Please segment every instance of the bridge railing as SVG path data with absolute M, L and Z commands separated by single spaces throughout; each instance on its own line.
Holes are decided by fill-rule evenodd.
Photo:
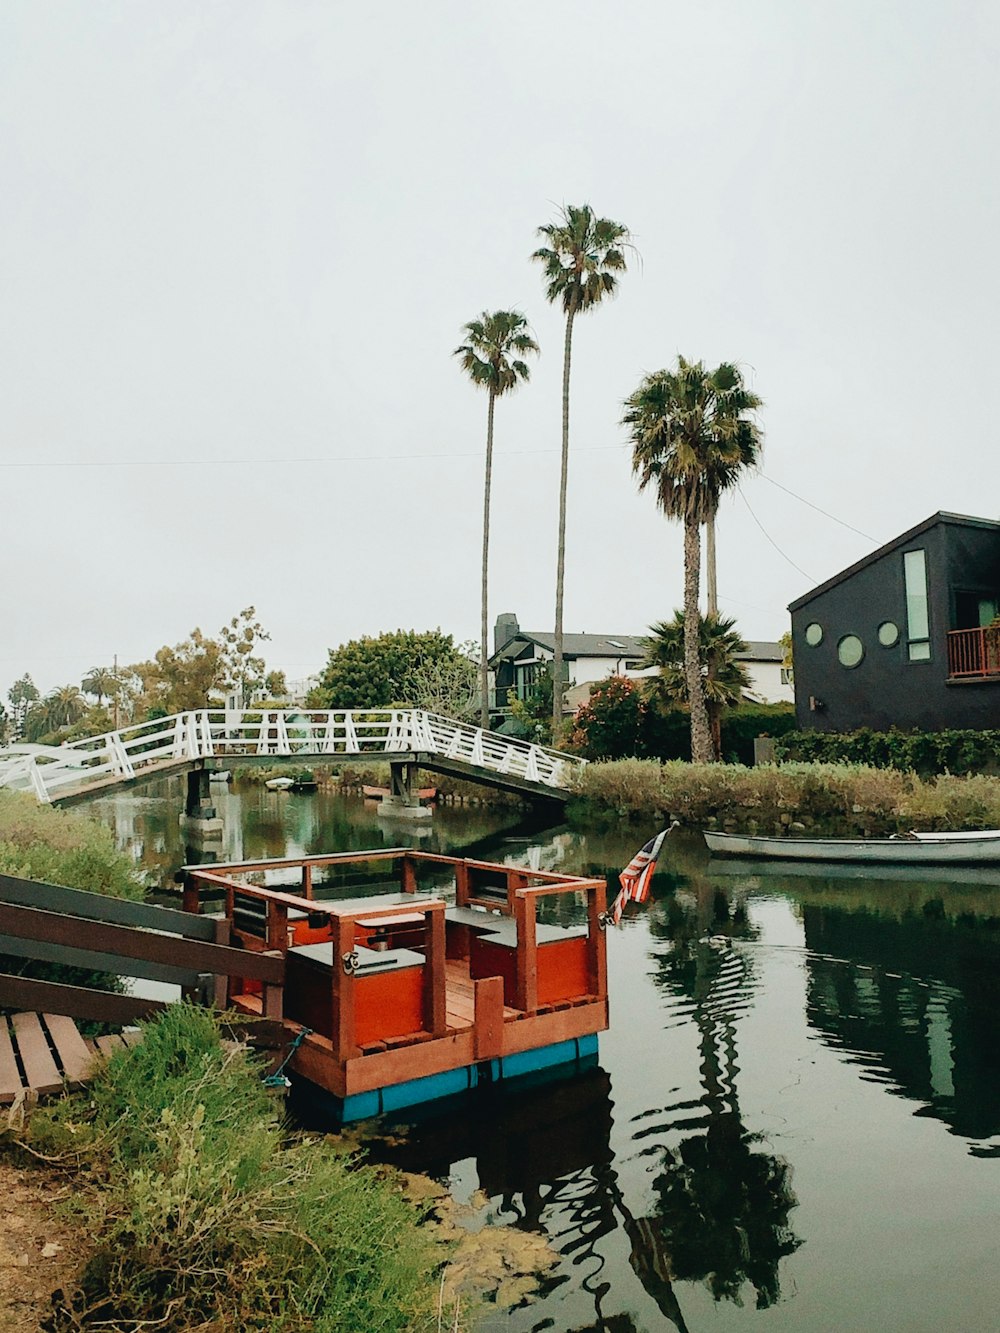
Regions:
M 0 752 L 0 785 L 32 791 L 43 802 L 95 786 L 109 778 L 130 780 L 151 767 L 217 757 L 263 756 L 385 755 L 426 752 L 468 763 L 475 767 L 555 788 L 566 788 L 572 771 L 585 761 L 530 742 L 487 731 L 419 709 L 324 710 L 248 709 L 199 709 L 141 723 L 55 747 L 17 746 Z

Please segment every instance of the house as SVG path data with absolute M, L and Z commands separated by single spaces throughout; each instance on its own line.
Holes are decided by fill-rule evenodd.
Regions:
M 1000 725 L 1000 522 L 940 511 L 790 604 L 798 726 L 827 731 L 851 731 L 859 728 L 916 730 L 981 729 Z
M 623 675 L 634 678 L 656 675 L 656 668 L 641 668 L 646 649 L 644 635 L 564 633 L 564 711 L 571 712 L 588 698 L 590 684 L 613 675 Z M 519 700 L 529 698 L 541 677 L 550 672 L 554 654 L 554 636 L 552 631 L 522 631 L 514 613 L 504 613 L 497 618 L 494 633 L 494 651 L 490 659 L 494 682 L 492 705 L 494 713 L 506 711 L 511 689 Z M 778 643 L 756 642 L 748 645 L 749 651 L 738 656 L 747 669 L 752 682 L 751 697 L 760 702 L 792 701 L 793 693 L 788 673 L 782 665 L 783 653 Z

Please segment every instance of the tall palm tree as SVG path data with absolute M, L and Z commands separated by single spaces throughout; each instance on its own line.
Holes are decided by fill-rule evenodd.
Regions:
M 748 672 L 738 659 L 736 654 L 748 652 L 748 646 L 736 629 L 734 619 L 710 614 L 699 619 L 699 652 L 709 725 L 715 759 L 721 759 L 721 719 L 726 708 L 737 706 L 752 685 Z M 684 667 L 684 611 L 676 611 L 673 621 L 656 623 L 651 628 L 642 667 L 658 667 L 660 675 L 649 682 L 653 692 L 661 694 L 668 702 L 688 702 L 687 679 Z
M 623 224 L 596 216 L 589 204 L 564 206 L 556 222 L 539 227 L 538 234 L 548 242 L 532 254 L 532 259 L 542 263 L 546 284 L 546 297 L 550 303 L 560 302 L 565 316 L 564 361 L 562 391 L 562 431 L 553 672 L 553 739 L 555 743 L 562 720 L 563 673 L 563 609 L 566 509 L 569 442 L 569 392 L 573 325 L 576 315 L 594 308 L 606 297 L 614 295 L 618 284 L 617 274 L 626 271 L 625 250 L 630 246 L 630 233 Z
M 758 397 L 743 388 L 739 370 L 727 362 L 712 371 L 679 357 L 676 370 L 661 370 L 646 376 L 626 402 L 623 423 L 630 428 L 633 451 L 632 464 L 641 490 L 653 487 L 658 505 L 668 517 L 682 521 L 684 530 L 684 656 L 691 720 L 692 760 L 703 764 L 712 760 L 712 745 L 699 657 L 700 525 L 716 512 L 722 490 L 735 482 L 751 453 L 755 458 L 760 436 L 755 422 L 746 415 L 761 405 Z
M 725 412 L 735 416 L 737 422 L 734 433 L 734 450 L 721 453 L 710 462 L 710 489 L 715 494 L 705 521 L 706 541 L 707 612 L 718 615 L 716 544 L 716 517 L 722 494 L 737 485 L 742 474 L 758 465 L 762 448 L 762 434 L 756 422 L 743 414 L 758 410 L 762 400 L 745 387 L 738 366 L 723 362 L 714 373 L 717 394 L 726 399 Z
M 529 367 L 522 357 L 540 351 L 532 336 L 525 316 L 519 311 L 484 312 L 476 319 L 463 326 L 466 340 L 453 354 L 460 358 L 462 368 L 476 386 L 485 388 L 489 394 L 485 469 L 481 585 L 480 704 L 480 721 L 484 729 L 489 726 L 488 563 L 495 400 L 530 378 Z
M 104 697 L 112 698 L 116 692 L 117 684 L 117 678 L 112 669 L 105 667 L 95 667 L 90 669 L 80 682 L 84 693 L 96 696 L 98 707 L 102 705 Z
M 78 686 L 71 684 L 53 689 L 45 698 L 46 722 L 51 732 L 79 721 L 87 710 L 86 701 Z

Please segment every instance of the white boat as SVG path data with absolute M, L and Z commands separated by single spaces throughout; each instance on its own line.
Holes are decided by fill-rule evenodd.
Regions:
M 214 782 L 229 783 L 233 777 L 230 770 L 220 770 L 218 771 L 212 771 L 209 776 L 210 782 Z
M 293 787 L 295 780 L 287 777 L 278 777 L 265 781 L 266 788 L 273 791 L 286 791 Z
M 1000 864 L 1000 829 L 977 832 L 908 834 L 894 837 L 843 839 L 758 836 L 705 832 L 704 836 L 710 851 L 717 855 L 802 861 L 915 864 L 920 865 L 986 863 Z

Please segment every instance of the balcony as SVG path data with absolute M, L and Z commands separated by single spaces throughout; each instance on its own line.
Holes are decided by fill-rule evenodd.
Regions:
M 1000 626 L 988 626 L 979 628 L 953 631 L 948 633 L 948 679 L 1000 678 Z

